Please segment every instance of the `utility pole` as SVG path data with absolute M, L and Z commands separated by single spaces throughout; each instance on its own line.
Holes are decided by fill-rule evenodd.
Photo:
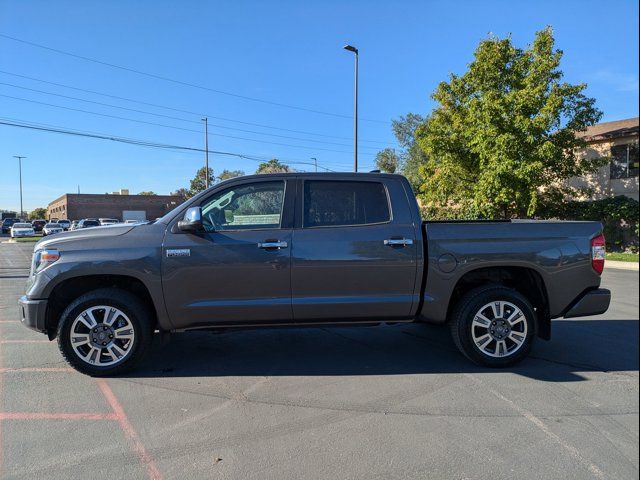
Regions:
M 345 45 L 343 48 L 354 53 L 355 55 L 355 64 L 354 87 L 354 172 L 358 172 L 358 70 L 359 52 L 357 48 L 353 46 L 349 45 Z
M 21 163 L 22 159 L 26 158 L 28 157 L 22 156 L 14 156 L 14 158 L 17 158 L 19 163 L 19 179 L 20 201 L 20 218 L 22 218 L 24 213 L 23 208 L 23 203 L 22 184 Z
M 315 168 L 315 172 L 317 172 L 318 171 L 317 158 L 313 157 L 311 157 L 311 160 L 315 161 L 314 162 Z
M 209 187 L 209 163 L 208 152 L 209 154 L 208 145 L 208 118 L 206 117 L 201 119 L 203 120 L 205 127 L 205 188 L 208 189 Z

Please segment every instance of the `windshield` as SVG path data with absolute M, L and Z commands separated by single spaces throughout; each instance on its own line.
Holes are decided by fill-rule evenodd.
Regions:
M 47 223 L 45 226 L 45 228 L 61 228 L 61 226 L 57 223 Z
M 83 224 L 85 227 L 94 226 L 98 226 L 101 224 L 97 221 L 90 220 L 88 221 L 83 222 Z
M 15 223 L 14 225 L 13 223 L 13 228 L 32 228 L 32 225 L 28 223 Z

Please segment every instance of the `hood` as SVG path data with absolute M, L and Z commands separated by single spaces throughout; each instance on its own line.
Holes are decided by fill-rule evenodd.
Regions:
M 137 226 L 136 225 L 126 224 L 117 224 L 106 226 L 92 227 L 71 231 L 61 232 L 50 238 L 44 238 L 36 243 L 34 250 L 47 247 L 53 244 L 58 245 L 77 240 L 82 240 L 94 237 L 113 237 L 125 234 Z

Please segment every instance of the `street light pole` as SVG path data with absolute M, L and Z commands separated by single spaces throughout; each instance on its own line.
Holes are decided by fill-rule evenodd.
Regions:
M 206 117 L 202 119 L 205 125 L 205 188 L 208 189 L 209 187 L 209 160 L 208 155 L 209 151 L 208 146 L 208 118 Z
M 353 46 L 349 45 L 345 45 L 343 48 L 354 53 L 355 55 L 355 64 L 354 87 L 354 171 L 357 172 L 358 170 L 358 72 L 359 52 L 357 48 Z
M 317 162 L 317 158 L 313 157 L 311 157 L 311 160 L 315 161 L 314 162 L 315 168 L 315 172 L 319 171 L 318 170 Z
M 19 179 L 20 199 L 20 217 L 22 218 L 24 212 L 23 211 L 23 204 L 22 183 L 21 164 L 21 160 L 28 157 L 22 156 L 14 156 L 14 158 L 17 158 L 19 163 Z

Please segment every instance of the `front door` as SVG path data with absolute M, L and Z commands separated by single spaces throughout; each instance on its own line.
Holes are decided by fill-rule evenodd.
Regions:
M 162 276 L 165 304 L 174 328 L 184 328 L 214 324 L 244 324 L 292 321 L 291 299 L 290 260 L 292 230 L 290 223 L 283 216 L 285 202 L 286 180 L 267 181 L 241 182 L 214 192 L 201 203 L 204 232 L 196 234 L 168 231 L 163 245 Z

